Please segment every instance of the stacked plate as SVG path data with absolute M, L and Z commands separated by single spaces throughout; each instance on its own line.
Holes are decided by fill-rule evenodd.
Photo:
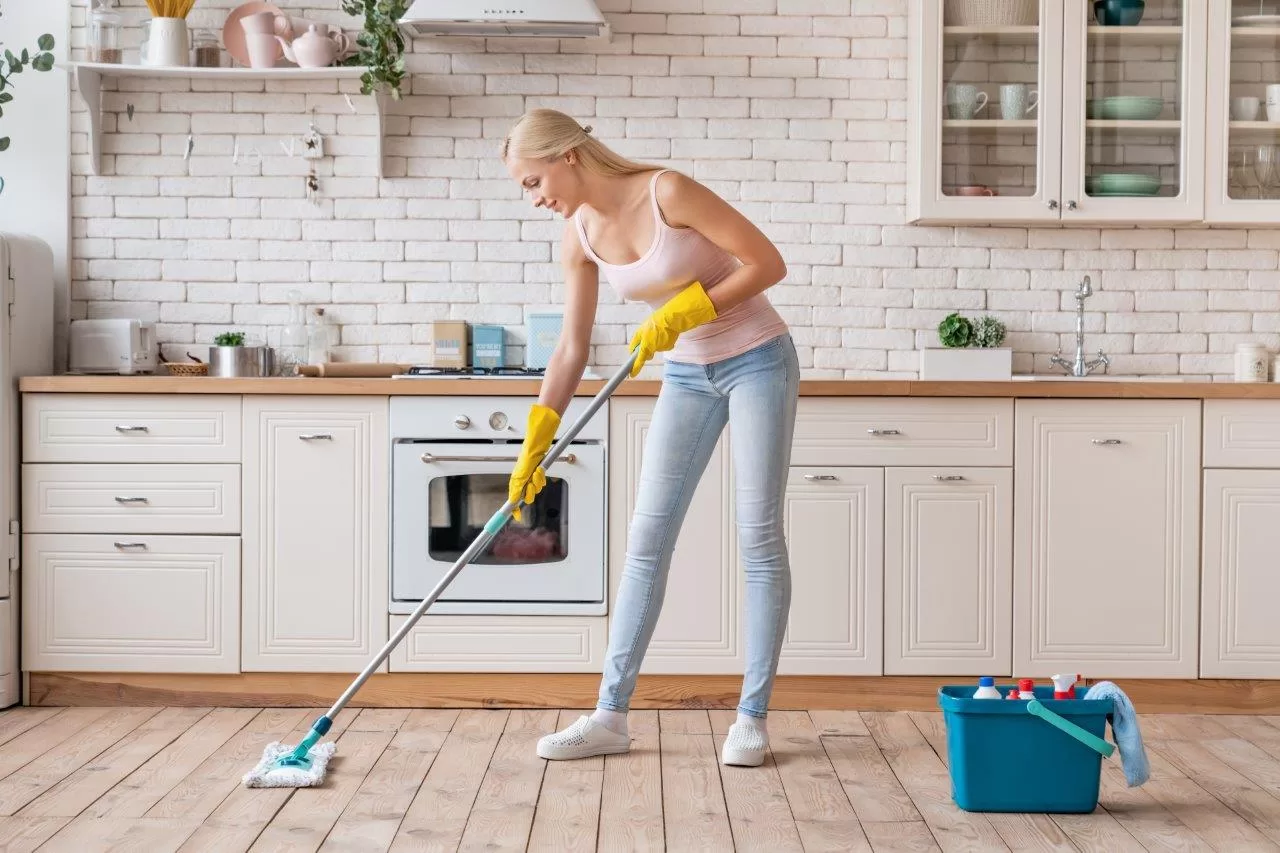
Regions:
M 1096 197 L 1152 196 L 1157 194 L 1162 186 L 1159 178 L 1139 173 L 1109 173 L 1087 176 L 1085 180 L 1085 188 L 1089 195 Z
M 1086 106 L 1087 118 L 1107 120 L 1149 120 L 1157 118 L 1163 110 L 1164 104 L 1163 99 L 1156 97 L 1128 96 L 1114 96 L 1088 100 Z

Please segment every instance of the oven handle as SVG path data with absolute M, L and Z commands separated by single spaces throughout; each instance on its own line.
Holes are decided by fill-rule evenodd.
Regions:
M 520 458 L 516 456 L 503 457 L 493 456 L 439 456 L 429 453 L 424 453 L 420 456 L 423 463 L 430 464 L 449 462 L 515 462 Z M 578 462 L 575 454 L 569 453 L 561 456 L 552 463 L 561 462 L 572 464 Z

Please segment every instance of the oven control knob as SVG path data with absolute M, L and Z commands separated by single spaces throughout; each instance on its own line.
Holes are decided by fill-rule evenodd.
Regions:
M 470 419 L 464 415 L 460 415 L 454 418 L 453 423 L 457 429 L 464 430 L 470 427 L 471 423 Z
M 489 425 L 494 430 L 501 431 L 506 429 L 508 425 L 508 418 L 505 413 L 498 411 L 491 414 L 489 418 Z

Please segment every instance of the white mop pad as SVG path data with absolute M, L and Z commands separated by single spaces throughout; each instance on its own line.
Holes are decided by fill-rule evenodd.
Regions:
M 293 767 L 289 766 L 281 767 L 274 766 L 279 758 L 292 752 L 294 747 L 274 742 L 267 746 L 259 763 L 243 777 L 242 782 L 247 787 L 309 787 L 323 783 L 328 763 L 336 749 L 336 744 L 332 742 L 318 744 L 309 751 L 312 763 L 310 768 Z

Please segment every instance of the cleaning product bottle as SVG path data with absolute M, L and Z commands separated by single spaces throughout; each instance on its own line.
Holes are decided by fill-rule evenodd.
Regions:
M 1018 683 L 1019 699 L 1030 700 L 1035 698 L 1034 687 L 1034 683 L 1033 679 L 1020 679 Z
M 1001 699 L 1002 697 L 998 689 L 994 688 L 994 678 L 989 676 L 984 676 L 979 678 L 979 686 L 975 691 L 971 698 L 978 699 Z
M 1009 691 L 1005 696 L 1005 700 L 1018 700 L 1023 697 L 1019 696 L 1019 691 L 1017 687 L 1011 687 Z
M 1075 698 L 1075 683 L 1081 678 L 1080 674 L 1058 674 L 1050 677 L 1054 683 L 1054 690 L 1053 699 L 1058 700 L 1067 700 Z

